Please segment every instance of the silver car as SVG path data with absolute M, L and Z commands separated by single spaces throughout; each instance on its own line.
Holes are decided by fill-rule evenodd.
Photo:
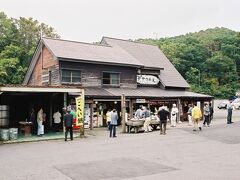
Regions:
M 240 98 L 236 98 L 232 103 L 232 104 L 234 108 L 235 109 L 239 109 L 240 107 Z
M 218 108 L 221 109 L 226 109 L 227 107 L 227 103 L 228 105 L 229 101 L 225 100 L 223 101 L 218 104 Z

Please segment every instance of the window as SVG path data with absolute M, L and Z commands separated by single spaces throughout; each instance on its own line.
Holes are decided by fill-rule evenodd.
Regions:
M 119 86 L 120 82 L 120 77 L 119 73 L 113 73 L 107 72 L 103 72 L 102 84 L 104 85 Z
M 74 70 L 62 69 L 62 82 L 65 83 L 81 83 L 81 71 L 79 70 Z

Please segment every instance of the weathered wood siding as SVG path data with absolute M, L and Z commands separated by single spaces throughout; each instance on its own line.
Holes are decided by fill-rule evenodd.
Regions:
M 42 52 L 43 56 L 43 59 L 40 52 L 37 62 L 33 71 L 30 78 L 28 85 L 39 85 L 37 86 L 46 85 L 57 85 L 61 84 L 58 82 L 60 81 L 59 76 L 59 61 L 55 59 L 49 50 L 45 47 L 44 47 Z M 47 81 L 48 78 L 51 81 Z M 51 75 L 51 77 L 47 76 L 50 75 Z
M 95 64 L 91 64 L 76 62 L 74 62 L 60 61 L 60 68 L 63 69 L 69 69 L 80 70 L 81 72 L 82 80 L 81 78 L 81 83 L 83 87 L 101 87 L 102 85 L 102 73 L 105 72 L 115 72 L 120 73 L 120 87 L 124 87 L 135 88 L 137 87 L 136 79 L 137 75 L 137 69 L 132 67 L 126 67 L 107 65 Z M 60 69 L 60 73 L 61 75 L 61 71 Z

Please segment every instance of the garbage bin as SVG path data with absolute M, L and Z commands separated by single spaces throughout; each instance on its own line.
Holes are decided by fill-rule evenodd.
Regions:
M 0 140 L 4 141 L 8 141 L 9 139 L 9 129 L 0 129 Z
M 18 138 L 18 128 L 10 128 L 9 131 L 9 136 L 10 140 L 17 140 Z

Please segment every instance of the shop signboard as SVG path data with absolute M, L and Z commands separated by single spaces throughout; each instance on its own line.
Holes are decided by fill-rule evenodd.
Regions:
M 82 90 L 80 94 L 81 95 L 75 98 L 76 102 L 76 126 L 80 126 L 83 127 L 84 121 L 84 91 Z
M 136 103 L 146 103 L 146 100 L 144 99 L 136 99 Z
M 149 85 L 157 85 L 159 82 L 159 78 L 155 76 L 151 75 L 137 75 L 137 82 L 138 84 Z

